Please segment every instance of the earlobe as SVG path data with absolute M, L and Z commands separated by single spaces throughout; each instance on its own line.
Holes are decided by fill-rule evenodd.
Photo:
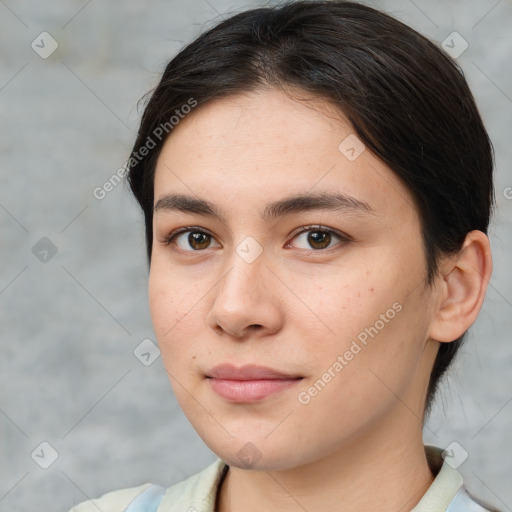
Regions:
M 458 253 L 451 255 L 440 266 L 440 275 L 438 279 L 438 285 L 439 297 L 429 330 L 430 339 L 441 342 L 450 342 L 459 338 L 474 322 L 480 310 L 492 272 L 492 259 L 489 239 L 483 232 L 475 230 L 468 233 L 461 249 Z

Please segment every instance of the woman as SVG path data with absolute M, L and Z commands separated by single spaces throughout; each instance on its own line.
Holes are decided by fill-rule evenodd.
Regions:
M 491 510 L 467 492 L 457 469 L 465 449 L 456 442 L 445 449 L 423 445 L 422 428 L 440 380 L 481 308 L 493 266 L 487 232 L 493 202 L 493 149 L 463 74 L 446 54 L 411 28 L 372 8 L 352 2 L 305 1 L 243 12 L 219 23 L 187 46 L 170 62 L 146 106 L 128 166 L 129 184 L 145 215 L 151 316 L 166 370 L 178 401 L 193 427 L 219 459 L 203 471 L 167 489 L 149 484 L 113 492 L 73 508 L 77 511 L 239 512 L 290 510 L 469 511 Z

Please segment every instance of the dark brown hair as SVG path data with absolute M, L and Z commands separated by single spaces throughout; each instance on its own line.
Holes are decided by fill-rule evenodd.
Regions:
M 414 198 L 421 220 L 426 262 L 426 285 L 431 285 L 436 274 L 439 256 L 459 251 L 468 231 L 479 230 L 486 233 L 494 204 L 493 174 L 493 148 L 472 95 L 459 66 L 431 41 L 389 15 L 362 4 L 340 1 L 298 1 L 238 13 L 209 29 L 179 52 L 168 64 L 159 83 L 147 101 L 139 132 L 128 163 L 128 182 L 144 213 L 148 263 L 151 262 L 155 164 L 166 137 L 172 133 L 171 117 L 187 111 L 182 108 L 193 100 L 199 106 L 214 99 L 267 87 L 277 87 L 287 92 L 300 91 L 331 101 L 350 122 L 359 138 L 402 179 Z M 429 413 L 439 381 L 462 343 L 465 334 L 455 341 L 441 344 L 431 375 L 425 405 L 425 416 Z

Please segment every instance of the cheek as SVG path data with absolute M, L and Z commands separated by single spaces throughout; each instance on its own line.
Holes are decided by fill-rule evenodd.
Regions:
M 188 315 L 194 315 L 195 308 L 200 300 L 202 293 L 197 282 L 186 276 L 186 270 L 171 266 L 158 251 L 154 251 L 149 275 L 148 290 L 149 307 L 156 334 L 161 336 L 170 337 Z
M 153 325 L 156 334 L 160 342 L 163 341 L 164 335 L 177 322 L 176 306 L 174 298 L 176 297 L 165 276 L 163 276 L 152 266 L 149 277 L 148 292 L 149 307 Z
M 192 346 L 191 342 L 194 338 L 191 333 L 187 334 L 186 330 L 190 324 L 189 318 L 194 314 L 194 306 L 198 301 L 190 293 L 181 293 L 185 283 L 180 282 L 178 274 L 161 271 L 161 267 L 156 263 L 152 263 L 149 278 L 148 291 L 149 307 L 153 326 L 166 368 L 171 362 L 175 362 L 186 353 L 188 347 Z
M 379 318 L 381 311 L 377 309 L 377 314 L 354 316 L 345 322 L 342 315 L 335 327 L 337 334 L 331 337 L 329 343 L 323 345 L 322 351 L 310 350 L 310 376 L 301 389 L 297 399 L 300 404 L 297 412 L 324 432 L 326 439 L 344 438 L 365 425 L 371 425 L 377 421 L 399 401 L 398 397 L 404 396 L 417 374 L 422 352 L 420 340 L 413 337 L 417 334 L 409 330 L 405 310 L 394 311 L 387 316 L 388 324 Z M 382 308 L 382 314 L 386 315 L 387 308 Z
M 295 278 L 294 291 L 297 297 L 302 299 L 310 313 L 306 316 L 313 322 L 305 324 L 304 328 L 318 332 L 318 327 L 324 332 L 326 345 L 332 344 L 333 348 L 342 349 L 344 342 L 349 341 L 366 328 L 372 325 L 379 319 L 379 315 L 386 312 L 393 304 L 393 294 L 389 292 L 393 278 L 389 269 L 387 273 L 382 272 L 378 267 L 368 270 L 353 266 L 349 269 L 344 267 L 330 268 L 328 274 Z
M 308 288 L 305 280 L 297 290 L 304 295 L 308 290 L 307 303 L 314 315 L 312 323 L 302 321 L 301 331 L 307 334 L 304 342 L 318 340 L 308 348 L 312 380 L 319 379 L 323 381 L 337 383 L 329 386 L 333 392 L 340 385 L 344 390 L 337 396 L 345 396 L 347 392 L 354 397 L 368 394 L 366 398 L 372 398 L 371 388 L 380 389 L 385 393 L 390 393 L 378 380 L 379 376 L 391 386 L 402 387 L 413 374 L 421 358 L 423 346 L 424 326 L 418 313 L 421 309 L 421 299 L 416 292 L 411 293 L 409 281 L 400 277 L 401 268 L 394 272 L 392 266 L 375 266 L 370 270 L 331 273 L 335 277 L 330 280 L 321 280 L 317 286 Z

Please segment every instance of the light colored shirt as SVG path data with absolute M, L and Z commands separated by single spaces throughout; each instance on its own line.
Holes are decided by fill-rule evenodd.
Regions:
M 215 512 L 215 505 L 218 488 L 229 467 L 220 459 L 217 459 L 214 463 L 195 475 L 166 489 L 160 486 L 149 483 L 139 486 L 106 493 L 98 499 L 89 500 L 72 508 L 69 512 L 140 512 Z M 430 466 L 436 476 L 434 480 L 423 496 L 411 512 L 487 512 L 492 510 L 479 503 L 465 489 L 462 476 L 447 460 L 442 458 L 442 449 L 427 445 L 425 449 Z

